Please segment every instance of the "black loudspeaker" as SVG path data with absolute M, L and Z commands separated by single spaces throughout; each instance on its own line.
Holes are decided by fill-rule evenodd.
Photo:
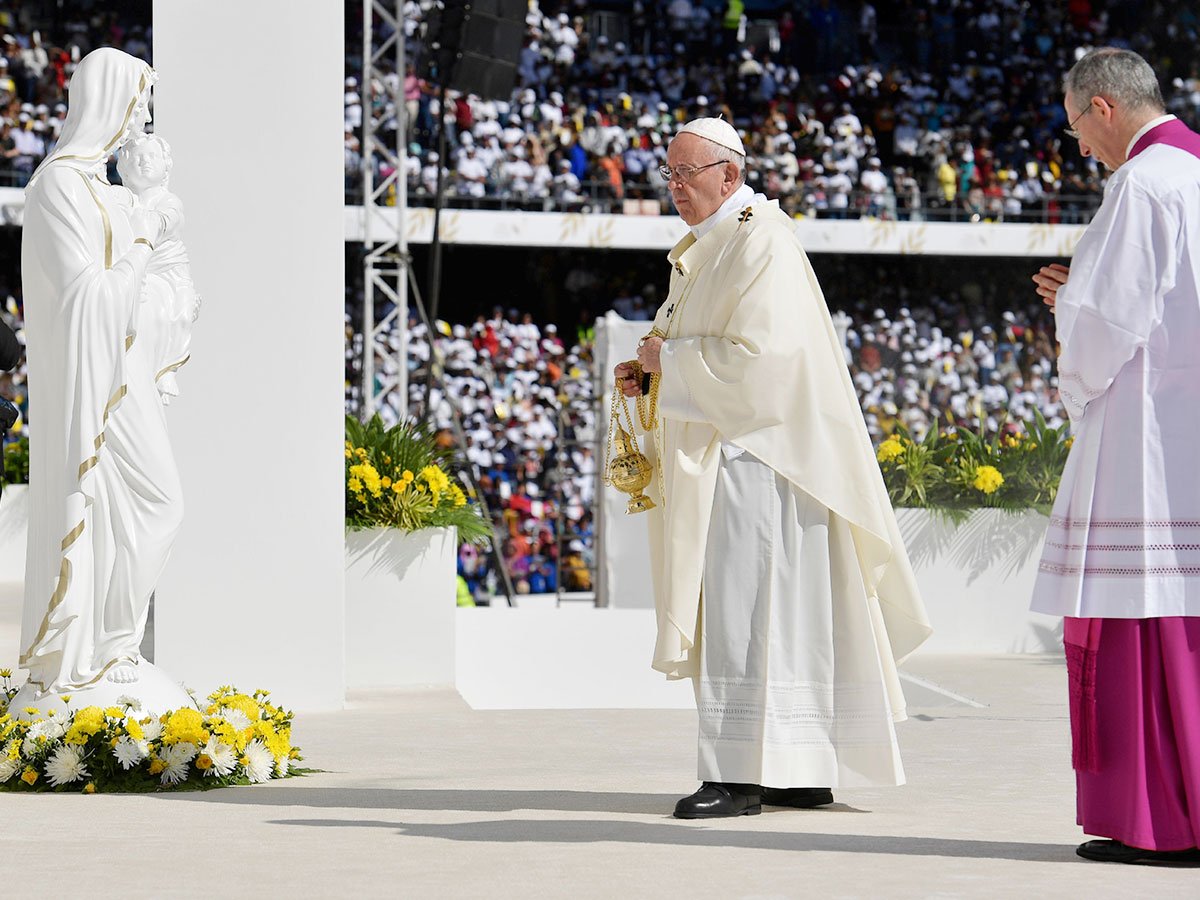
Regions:
M 516 82 L 516 71 L 525 32 L 525 17 L 528 7 L 526 0 L 447 0 L 440 9 L 426 21 L 426 53 L 421 67 L 424 76 L 449 88 L 482 97 L 508 99 Z

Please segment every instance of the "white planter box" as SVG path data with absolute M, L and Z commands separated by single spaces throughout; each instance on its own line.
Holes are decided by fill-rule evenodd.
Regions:
M 1030 511 L 1014 513 L 991 509 L 973 510 L 965 521 L 955 524 L 945 517 L 923 509 L 897 509 L 897 517 L 934 632 L 921 648 L 920 653 L 973 654 L 1061 652 L 1062 619 L 1028 611 L 1048 520 L 1046 516 Z
M 22 584 L 25 576 L 26 546 L 29 512 L 29 492 L 28 485 L 5 485 L 0 501 L 0 584 Z
M 411 534 L 395 529 L 374 529 L 345 532 L 346 646 L 346 685 L 348 690 L 424 685 L 453 686 L 455 679 L 455 563 L 457 544 L 455 529 L 424 529 Z

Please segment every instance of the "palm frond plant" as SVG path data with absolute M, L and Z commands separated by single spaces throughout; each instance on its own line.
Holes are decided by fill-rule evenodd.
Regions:
M 943 479 L 948 448 L 936 429 L 930 429 L 920 443 L 914 441 L 908 431 L 901 427 L 877 448 L 877 456 L 892 505 L 900 507 L 926 507 L 930 505 L 930 493 Z
M 425 528 L 456 527 L 461 541 L 484 545 L 491 537 L 491 526 L 481 514 L 478 504 L 471 501 L 462 487 L 447 473 L 455 468 L 452 452 L 438 446 L 431 429 L 406 420 L 388 429 L 376 414 L 365 424 L 350 416 L 346 416 L 345 469 L 346 500 L 345 513 L 347 528 L 354 529 L 385 527 L 413 531 Z
M 1072 444 L 1067 425 L 1052 428 L 1037 411 L 1033 421 L 1016 428 L 1004 430 L 990 438 L 961 427 L 942 433 L 933 428 L 917 443 L 902 427 L 878 446 L 877 457 L 893 506 L 927 508 L 953 514 L 976 508 L 997 508 L 1012 511 L 1032 509 L 1048 515 L 1054 501 L 1063 469 Z

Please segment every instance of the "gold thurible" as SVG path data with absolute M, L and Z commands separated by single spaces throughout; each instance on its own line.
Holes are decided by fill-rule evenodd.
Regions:
M 609 430 L 606 454 L 608 461 L 605 468 L 605 481 L 620 491 L 631 495 L 627 508 L 627 514 L 639 513 L 655 508 L 656 504 L 643 493 L 652 479 L 653 469 L 649 460 L 639 449 L 628 404 L 618 381 L 614 386 L 611 401 Z M 628 364 L 634 371 L 634 377 L 640 381 L 642 377 L 641 365 L 631 360 Z M 644 420 L 639 402 L 639 418 Z M 653 386 L 657 388 L 656 377 Z M 620 419 L 623 412 L 624 422 Z

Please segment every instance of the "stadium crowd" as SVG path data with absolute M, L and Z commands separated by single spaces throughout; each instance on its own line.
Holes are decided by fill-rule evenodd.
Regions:
M 667 209 L 664 184 L 656 173 L 673 130 L 693 116 L 723 114 L 746 135 L 749 182 L 796 214 L 832 217 L 1080 222 L 1089 219 L 1102 191 L 1103 173 L 1064 139 L 1059 79 L 1083 48 L 1100 43 L 1128 46 L 1148 57 L 1160 72 L 1169 109 L 1194 125 L 1200 110 L 1200 69 L 1193 52 L 1200 25 L 1193 3 L 1157 0 L 1147 6 L 1104 0 L 1045 4 L 1019 0 L 909 0 L 893 3 L 828 0 L 766 5 L 783 11 L 747 15 L 741 0 L 634 0 L 591 11 L 583 3 L 536 0 L 530 4 L 516 88 L 507 102 L 450 93 L 444 118 L 449 140 L 448 159 L 438 159 L 434 137 L 439 108 L 437 87 L 422 80 L 415 65 L 386 77 L 402 93 L 410 122 L 405 173 L 412 204 L 429 203 L 441 166 L 451 203 L 539 209 L 626 211 Z M 399 116 L 379 83 L 363 87 L 357 59 L 349 52 L 345 102 L 347 196 L 358 196 L 364 94 L 383 131 L 398 128 Z M 419 60 L 428 0 L 409 0 L 404 9 L 410 59 Z
M 1137 14 L 1124 3 L 1078 0 L 1059 6 L 1005 0 L 795 4 L 768 27 L 693 0 L 633 1 L 614 19 L 599 20 L 581 3 L 531 3 L 517 91 L 509 104 L 458 96 L 446 113 L 452 157 L 445 163 L 451 192 L 465 203 L 503 197 L 532 208 L 621 208 L 626 199 L 662 203 L 663 184 L 654 173 L 674 128 L 688 116 L 722 113 L 747 134 L 751 182 L 798 214 L 922 217 L 953 210 L 965 217 L 1082 220 L 1101 185 L 1098 171 L 1057 139 L 1063 121 L 1057 79 L 1078 47 L 1097 40 L 1128 44 L 1158 62 L 1172 110 L 1191 120 L 1200 106 L 1200 78 L 1190 56 L 1197 18 L 1182 2 L 1155 2 Z M 502 550 L 518 591 L 589 591 L 594 584 L 598 398 L 589 321 L 609 307 L 628 319 L 650 319 L 660 297 L 653 284 L 596 284 L 577 333 L 567 335 L 519 310 L 499 308 L 473 322 L 438 323 L 432 341 L 446 363 L 446 386 L 458 400 L 480 489 L 506 535 Z M 869 430 L 878 441 L 902 425 L 919 437 L 930 427 L 959 425 L 991 432 L 1041 411 L 1054 424 L 1062 420 L 1055 387 L 1052 319 L 1037 303 L 1014 309 L 1011 293 L 984 297 L 877 278 L 831 298 Z M 55 140 L 62 121 L 65 84 L 75 61 L 95 45 L 110 44 L 149 58 L 150 30 L 108 14 L 62 12 L 52 21 L 0 4 L 0 184 L 21 185 Z M 428 194 L 440 161 L 430 158 L 437 96 L 413 69 L 402 77 L 412 132 L 407 177 L 415 200 Z M 354 191 L 364 109 L 354 53 L 349 51 L 346 96 L 347 190 Z M 464 546 L 458 564 L 471 592 L 486 597 L 502 588 L 488 556 Z M 410 393 L 420 401 L 432 335 L 411 321 Z M 20 291 L 15 261 L 0 274 L 0 317 L 21 329 Z M 28 412 L 23 370 L 0 376 L 0 392 Z M 391 128 L 398 123 L 378 84 L 368 91 L 373 110 Z M 347 316 L 347 382 L 351 384 L 361 339 Z M 404 23 L 415 46 L 424 4 L 409 0 Z M 433 399 L 438 426 L 450 426 L 450 403 L 435 390 Z M 565 279 L 585 298 L 587 271 Z
M 568 345 L 553 325 L 538 326 L 529 315 L 497 308 L 468 325 L 437 321 L 432 343 L 445 365 L 445 388 L 456 401 L 478 483 L 505 538 L 502 549 L 519 594 L 553 591 L 560 576 L 564 591 L 591 591 L 595 560 L 594 513 L 603 434 L 597 432 L 601 402 L 591 333 L 583 328 Z M 1021 310 L 1005 310 L 991 323 L 979 306 L 964 297 L 932 297 L 923 305 L 881 307 L 865 299 L 834 315 L 871 437 L 878 442 L 902 426 L 919 439 L 931 428 L 952 429 L 960 425 L 989 435 L 1018 428 L 1038 411 L 1053 425 L 1065 421 L 1056 391 L 1052 319 L 1035 303 Z M 460 572 L 477 598 L 494 595 L 500 586 L 494 562 L 471 547 L 463 547 L 459 559 Z M 410 324 L 410 402 L 420 408 L 431 347 L 427 329 L 414 320 Z M 452 408 L 442 390 L 433 390 L 434 421 L 451 441 Z
M 54 149 L 66 115 L 66 87 L 77 61 L 97 46 L 113 46 L 150 61 L 152 44 L 149 3 L 142 22 L 128 12 L 105 11 L 92 4 L 62 4 L 57 11 L 46 9 L 44 4 L 0 3 L 0 183 L 0 187 L 23 187 L 43 158 Z

